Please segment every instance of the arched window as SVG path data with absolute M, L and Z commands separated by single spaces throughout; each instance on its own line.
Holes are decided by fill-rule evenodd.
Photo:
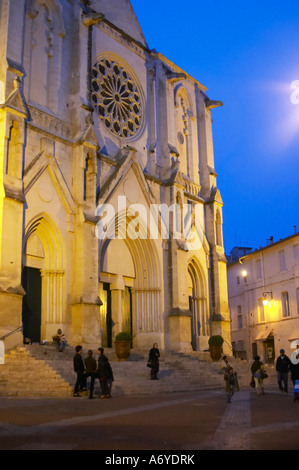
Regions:
M 62 10 L 60 4 L 54 0 L 43 1 L 41 0 L 29 0 L 27 11 L 25 58 L 28 68 L 28 88 L 29 101 L 45 107 L 56 113 L 58 113 L 63 101 L 59 98 L 59 91 L 61 87 L 63 67 L 62 66 L 62 39 L 66 35 L 63 20 Z
M 185 89 L 180 85 L 176 91 L 175 100 L 175 108 L 176 138 L 176 145 L 179 153 L 180 165 L 181 172 L 190 177 L 193 178 L 192 160 L 192 129 L 191 120 L 192 112 L 189 97 Z

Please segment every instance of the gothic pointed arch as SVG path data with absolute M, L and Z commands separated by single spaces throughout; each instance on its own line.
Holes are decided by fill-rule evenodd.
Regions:
M 188 277 L 189 281 L 188 285 L 189 303 L 189 307 L 192 315 L 191 322 L 192 346 L 194 350 L 200 349 L 200 337 L 205 337 L 209 335 L 209 326 L 207 306 L 207 286 L 203 270 L 200 263 L 195 256 L 188 261 Z
M 185 87 L 181 83 L 174 89 L 175 112 L 176 134 L 176 143 L 180 158 L 180 170 L 186 175 L 192 178 L 193 176 L 193 166 L 192 143 L 192 118 L 194 114 L 192 108 L 191 99 Z
M 59 0 L 30 0 L 27 5 L 27 10 L 25 32 L 25 56 L 28 67 L 29 73 L 26 79 L 26 87 L 28 96 L 29 104 L 33 105 L 38 104 L 47 108 L 54 113 L 58 113 L 61 103 L 60 97 L 61 89 L 61 74 L 63 69 L 62 58 L 63 39 L 66 35 L 66 29 L 64 24 L 63 11 Z
M 133 217 L 125 213 L 117 213 L 113 222 L 107 225 L 106 238 L 105 240 L 100 241 L 100 273 L 104 268 L 104 263 L 108 254 L 114 256 L 112 247 L 114 242 L 119 237 L 129 253 L 134 267 L 134 279 L 132 279 L 132 328 L 134 337 L 145 334 L 154 333 L 158 334 L 161 329 L 161 277 L 156 247 L 154 241 L 150 239 L 146 224 L 139 218 L 138 237 L 134 234 L 136 226 Z
M 23 267 L 30 267 L 40 270 L 41 276 L 41 329 L 44 334 L 51 325 L 60 325 L 65 323 L 65 249 L 63 239 L 59 229 L 53 220 L 47 214 L 43 213 L 34 217 L 28 224 L 25 230 L 23 255 Z

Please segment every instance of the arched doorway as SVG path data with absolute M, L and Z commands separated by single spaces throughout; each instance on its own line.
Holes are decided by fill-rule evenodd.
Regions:
M 193 350 L 203 350 L 203 338 L 209 336 L 209 327 L 207 315 L 207 298 L 205 284 L 201 271 L 200 266 L 196 259 L 192 258 L 188 264 L 188 285 L 189 305 L 189 309 L 192 315 L 191 318 L 191 341 Z
M 59 230 L 47 215 L 41 215 L 29 223 L 26 229 L 24 240 L 22 281 L 26 294 L 23 299 L 22 319 L 23 323 L 24 336 L 34 342 L 39 342 L 42 340 L 50 339 L 57 329 L 65 323 L 65 282 L 64 259 L 63 242 L 59 234 Z
M 162 330 L 161 323 L 161 288 L 160 273 L 154 241 L 149 238 L 135 238 L 128 233 L 126 238 L 122 232 L 122 238 L 118 237 L 118 226 L 116 224 L 115 237 L 100 242 L 100 297 L 104 305 L 101 308 L 101 323 L 102 339 L 107 345 L 111 344 L 113 335 L 112 329 L 116 334 L 120 331 L 129 330 L 132 335 L 134 347 L 142 347 L 160 339 Z M 127 221 L 127 229 L 130 221 L 128 216 Z M 108 329 L 111 324 L 111 330 Z M 119 216 L 116 220 L 120 220 Z

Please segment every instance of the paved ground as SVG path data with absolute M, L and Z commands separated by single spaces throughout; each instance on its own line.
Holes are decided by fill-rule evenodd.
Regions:
M 299 402 L 294 403 L 292 393 L 282 396 L 275 387 L 263 396 L 257 396 L 253 390 L 244 390 L 235 394 L 231 404 L 226 404 L 223 392 L 218 390 L 194 393 L 172 394 L 156 397 L 125 397 L 89 400 L 86 398 L 40 399 L 0 398 L 0 450 L 102 450 L 110 457 L 112 451 L 122 450 L 131 451 L 145 450 L 189 452 L 199 450 L 299 450 Z

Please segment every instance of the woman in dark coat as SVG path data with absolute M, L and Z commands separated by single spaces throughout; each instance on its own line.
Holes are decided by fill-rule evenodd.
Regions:
M 157 375 L 157 374 L 159 371 L 159 359 L 160 355 L 157 343 L 155 343 L 149 353 L 149 360 L 151 363 L 151 373 L 150 371 L 151 380 L 158 380 Z

